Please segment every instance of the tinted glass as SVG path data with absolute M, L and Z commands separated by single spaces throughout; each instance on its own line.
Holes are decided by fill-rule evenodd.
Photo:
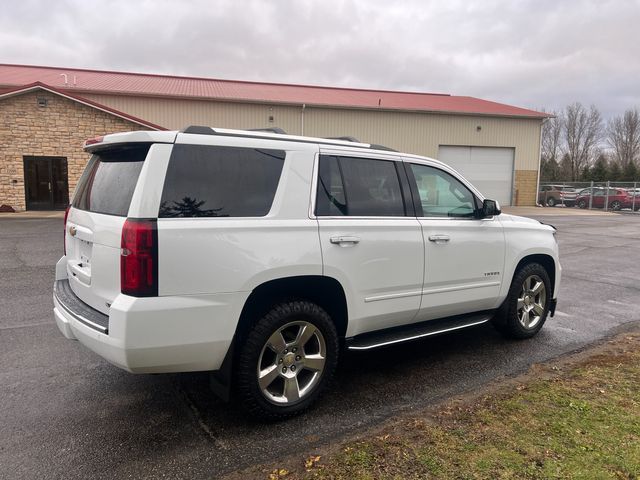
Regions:
M 423 217 L 473 217 L 476 209 L 475 199 L 473 195 L 461 182 L 451 175 L 439 169 L 423 165 L 411 164 L 411 168 L 415 178 L 423 211 Z
M 97 153 L 93 155 L 77 185 L 73 201 L 73 206 L 79 209 L 97 213 L 119 216 L 127 216 L 130 204 L 138 179 L 141 170 L 150 145 L 120 148 Z
M 342 179 L 339 168 L 337 158 L 328 156 L 321 156 L 319 166 L 319 170 L 316 205 L 316 215 L 323 216 L 338 216 L 347 215 L 346 203 Z
M 270 211 L 284 163 L 285 152 L 280 150 L 271 150 L 214 146 L 175 145 L 167 170 L 160 208 L 159 217 L 235 217 L 264 216 Z
M 364 158 L 338 157 L 344 184 L 348 216 L 405 216 L 405 211 L 402 193 L 394 161 L 366 159 Z

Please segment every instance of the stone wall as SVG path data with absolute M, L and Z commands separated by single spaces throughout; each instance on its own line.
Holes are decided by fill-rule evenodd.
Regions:
M 23 163 L 23 156 L 54 156 L 67 158 L 69 191 L 70 196 L 90 156 L 82 148 L 84 141 L 89 138 L 110 133 L 145 129 L 145 127 L 91 107 L 45 91 L 37 91 L 0 100 L 0 205 L 8 204 L 18 211 L 26 209 Z M 38 99 L 46 101 L 46 106 L 38 106 Z

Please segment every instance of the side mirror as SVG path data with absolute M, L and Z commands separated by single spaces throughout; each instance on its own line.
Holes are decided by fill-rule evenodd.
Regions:
M 483 202 L 482 208 L 480 212 L 480 218 L 485 218 L 493 216 L 500 215 L 501 211 L 499 203 L 495 200 L 485 199 Z

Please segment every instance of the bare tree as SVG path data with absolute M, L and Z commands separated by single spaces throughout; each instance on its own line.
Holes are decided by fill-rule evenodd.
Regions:
M 607 142 L 612 149 L 614 158 L 620 165 L 622 169 L 627 168 L 630 163 L 635 162 L 640 158 L 640 114 L 637 109 L 631 109 L 625 111 L 623 115 L 612 118 L 607 125 Z
M 546 118 L 542 126 L 541 153 L 543 160 L 557 162 L 562 155 L 561 146 L 561 136 L 563 127 L 561 115 L 560 117 L 557 112 L 551 111 L 550 113 L 554 117 Z
M 575 103 L 567 106 L 562 114 L 563 134 L 563 139 L 565 151 L 570 169 L 571 180 L 575 181 L 586 166 L 590 165 L 602 139 L 602 120 L 600 112 L 593 105 L 587 110 L 581 103 Z

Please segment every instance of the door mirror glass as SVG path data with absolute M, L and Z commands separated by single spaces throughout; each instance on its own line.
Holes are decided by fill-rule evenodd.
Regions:
M 501 214 L 500 204 L 496 200 L 485 199 L 483 202 L 482 209 L 480 213 L 480 218 L 485 218 Z

